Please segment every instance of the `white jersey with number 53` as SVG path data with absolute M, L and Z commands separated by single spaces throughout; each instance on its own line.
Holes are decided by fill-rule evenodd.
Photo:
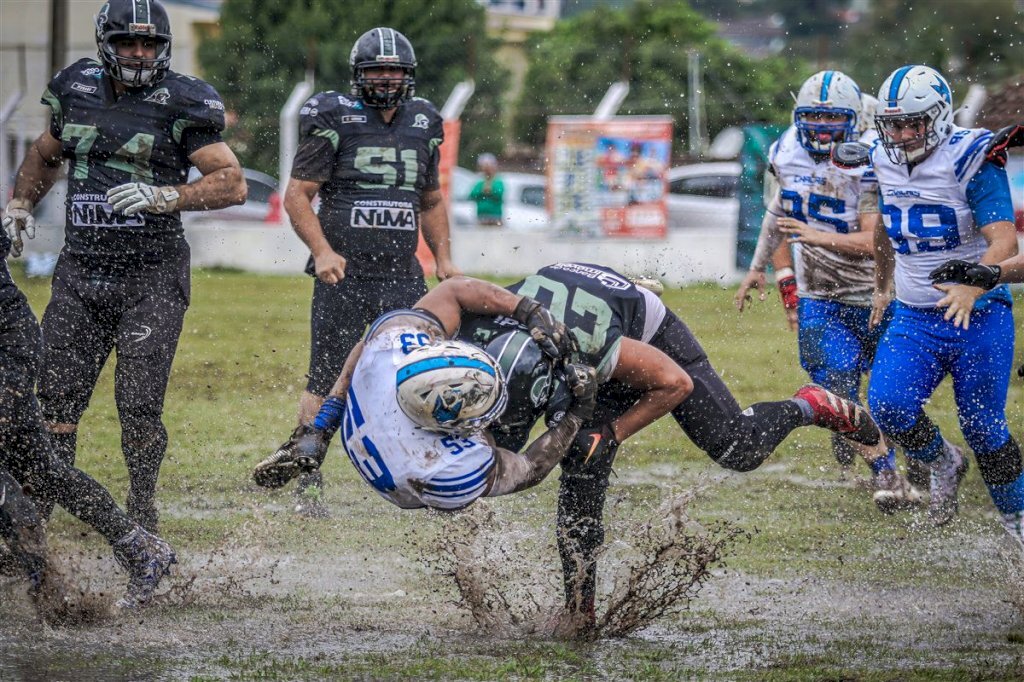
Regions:
M 447 337 L 432 317 L 413 310 L 399 310 L 384 315 L 371 326 L 349 388 L 341 438 L 348 456 L 359 473 L 382 497 L 402 508 L 432 507 L 451 510 L 466 506 L 486 492 L 488 476 L 495 463 L 494 451 L 480 435 L 464 438 L 424 430 L 409 419 L 398 404 L 396 385 L 398 373 L 406 355 L 414 348 L 435 343 Z

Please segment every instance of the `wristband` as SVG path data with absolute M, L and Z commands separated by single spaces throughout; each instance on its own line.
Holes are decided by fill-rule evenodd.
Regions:
M 314 428 L 325 432 L 331 438 L 340 427 L 345 408 L 345 403 L 342 398 L 335 396 L 330 396 L 323 403 L 313 423 Z

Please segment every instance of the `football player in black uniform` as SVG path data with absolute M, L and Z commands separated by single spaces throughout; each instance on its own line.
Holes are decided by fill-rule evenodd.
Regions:
M 52 614 L 60 615 L 60 578 L 47 563 L 44 525 L 36 507 L 22 493 L 22 486 L 32 490 L 36 499 L 58 503 L 102 534 L 111 543 L 116 558 L 129 573 L 129 589 L 117 605 L 127 609 L 147 604 L 161 579 L 176 558 L 169 545 L 128 518 L 118 507 L 106 489 L 87 475 L 55 456 L 34 392 L 41 346 L 40 330 L 24 296 L 16 287 L 5 262 L 12 243 L 7 233 L 0 230 L 0 376 L 4 377 L 0 389 L 0 535 L 12 550 L 13 558 L 29 579 L 33 596 L 51 598 L 40 606 L 57 609 Z
M 33 143 L 17 175 L 13 197 L 6 210 L 5 224 L 17 236 L 31 224 L 31 211 L 59 176 L 64 158 L 68 160 L 66 241 L 54 273 L 51 299 L 42 321 L 45 353 L 37 392 L 59 457 L 74 462 L 77 427 L 105 361 L 116 347 L 115 396 L 122 428 L 122 447 L 130 477 L 127 512 L 149 530 L 156 530 L 155 486 L 168 439 L 161 417 L 168 378 L 189 297 L 189 252 L 180 221 L 181 210 L 208 210 L 244 202 L 247 193 L 244 177 L 234 154 L 221 139 L 225 109 L 217 92 L 203 81 L 170 71 L 171 35 L 167 13 L 157 0 L 112 0 L 103 5 L 95 21 L 99 60 L 83 59 L 62 70 L 52 79 L 41 100 L 51 113 L 49 128 Z M 186 184 L 191 165 L 204 175 L 199 181 Z
M 540 302 L 573 333 L 580 347 L 580 362 L 596 367 L 601 384 L 594 418 L 581 428 L 563 461 L 558 502 L 558 544 L 564 570 L 567 626 L 573 632 L 593 626 L 596 573 L 595 552 L 604 540 L 602 514 L 611 468 L 620 443 L 669 412 L 691 440 L 723 468 L 746 472 L 757 468 L 794 429 L 808 424 L 823 427 L 868 445 L 878 446 L 881 434 L 866 410 L 815 385 L 802 386 L 790 400 L 757 403 L 743 410 L 719 376 L 693 333 L 656 295 L 605 266 L 559 262 L 507 288 Z M 536 420 L 546 412 L 549 420 L 559 418 L 565 394 L 550 363 L 514 319 L 466 316 L 459 333 L 498 359 L 509 385 L 509 408 L 489 429 L 499 446 L 516 451 L 522 446 Z
M 420 231 L 435 257 L 437 278 L 443 280 L 457 273 L 450 256 L 448 218 L 440 190 L 438 171 L 439 147 L 443 140 L 442 119 L 431 102 L 414 97 L 416 58 L 410 41 L 396 30 L 382 27 L 365 32 L 356 42 L 350 54 L 351 92 L 325 91 L 310 97 L 300 112 L 300 141 L 283 203 L 296 232 L 312 252 L 306 271 L 315 277 L 311 313 L 311 353 L 307 386 L 299 402 L 299 426 L 311 422 L 367 325 L 385 311 L 411 307 L 426 291 L 423 271 L 415 256 Z M 309 488 L 297 508 L 313 515 L 324 515 L 327 509 L 317 503 L 320 473 L 300 480 L 300 491 Z M 312 210 L 312 203 L 318 192 L 321 200 L 319 215 Z

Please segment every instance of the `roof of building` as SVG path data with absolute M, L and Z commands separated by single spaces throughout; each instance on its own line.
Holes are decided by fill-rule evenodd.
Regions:
M 993 130 L 997 130 L 1008 125 L 1024 122 L 1024 74 L 1019 74 L 1004 83 L 1001 87 L 991 89 L 978 117 L 975 125 Z

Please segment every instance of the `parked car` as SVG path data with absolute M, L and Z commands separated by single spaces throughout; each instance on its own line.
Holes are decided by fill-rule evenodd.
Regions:
M 705 162 L 671 168 L 667 174 L 669 192 L 666 198 L 670 229 L 684 229 L 708 227 L 735 228 L 738 224 L 739 206 L 738 193 L 741 164 L 737 162 Z
M 499 176 L 504 184 L 503 211 L 503 225 L 501 229 L 516 231 L 542 231 L 548 228 L 550 222 L 546 207 L 546 179 L 545 175 L 514 172 L 500 172 Z M 482 176 L 457 166 L 452 173 L 452 195 L 451 215 L 453 227 L 472 227 L 477 225 L 476 216 L 476 203 L 468 198 L 472 188 Z

